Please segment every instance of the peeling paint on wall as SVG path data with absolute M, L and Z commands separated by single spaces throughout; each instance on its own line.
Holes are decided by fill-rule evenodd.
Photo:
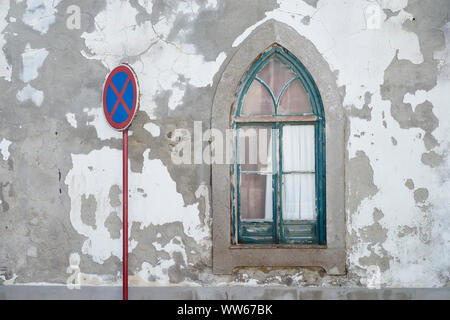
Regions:
M 346 94 L 344 100 L 344 105 L 353 105 L 360 109 L 364 103 L 364 92 L 376 92 L 383 81 L 383 72 L 396 54 L 402 59 L 407 59 L 414 63 L 421 63 L 423 59 L 418 40 L 417 35 L 402 28 L 404 22 L 413 18 L 411 14 L 403 10 L 399 14 L 388 19 L 383 12 L 382 17 L 383 23 L 380 30 L 367 30 L 364 15 L 359 14 L 369 5 L 365 0 L 341 3 L 329 1 L 319 1 L 315 8 L 301 1 L 289 0 L 279 0 L 279 8 L 267 13 L 265 18 L 247 29 L 234 41 L 233 46 L 237 46 L 258 26 L 271 18 L 288 24 L 301 34 L 312 41 L 333 69 L 338 71 L 338 86 L 346 86 Z M 309 25 L 304 25 L 298 17 L 311 16 Z M 346 13 L 345 15 L 335 14 L 341 10 Z M 355 75 L 358 75 L 358 81 L 355 81 Z
M 8 24 L 8 22 L 6 19 L 10 5 L 10 0 L 5 0 L 0 3 L 0 49 L 3 49 L 6 43 L 4 36 L 4 31 Z M 3 77 L 6 81 L 11 81 L 12 68 L 11 67 L 7 60 L 3 50 L 0 50 L 0 77 Z
M 26 0 L 26 10 L 22 18 L 23 22 L 42 34 L 46 33 L 51 25 L 55 22 L 55 14 L 58 10 L 56 8 L 61 1 L 62 0 Z
M 69 124 L 74 128 L 76 129 L 77 128 L 77 124 L 76 115 L 73 113 L 67 113 L 66 115 L 66 119 Z
M 86 125 L 94 126 L 98 138 L 102 140 L 106 140 L 114 138 L 119 140 L 121 137 L 121 133 L 112 128 L 105 120 L 105 118 L 102 107 L 90 108 L 92 109 L 84 108 L 83 110 L 88 116 Z
M 101 91 L 105 74 L 119 63 L 127 61 L 137 73 L 141 91 L 141 107 L 130 133 L 129 216 L 130 283 L 137 285 L 235 286 L 298 286 L 439 287 L 448 286 L 450 275 L 450 232 L 448 215 L 450 187 L 450 114 L 447 109 L 450 98 L 450 26 L 447 14 L 450 4 L 444 0 L 341 1 L 325 0 L 261 0 L 255 9 L 254 1 L 179 1 L 121 0 L 79 1 L 82 14 L 80 31 L 66 29 L 64 2 L 48 0 L 0 1 L 0 84 L 6 103 L 0 105 L 0 152 L 3 159 L 0 163 L 0 284 L 119 285 L 121 280 L 122 236 L 122 173 L 121 134 L 106 124 L 101 105 Z M 176 128 L 191 130 L 193 120 L 202 120 L 204 129 L 208 129 L 211 105 L 216 84 L 228 60 L 257 28 L 270 18 L 285 23 L 312 42 L 335 73 L 346 114 L 346 170 L 347 276 L 329 276 L 318 268 L 241 268 L 229 277 L 212 275 L 210 168 L 206 165 L 176 166 L 170 162 L 171 136 Z M 367 5 L 379 6 L 379 25 L 369 26 Z M 71 74 L 69 78 L 60 75 L 61 71 Z M 40 108 L 30 108 L 28 100 Z
M 9 146 L 10 146 L 12 142 L 4 138 L 3 138 L 0 143 L 0 153 L 2 154 L 4 162 L 5 160 L 6 162 L 9 158 L 10 154 L 9 150 Z
M 41 67 L 45 60 L 48 55 L 48 51 L 44 48 L 36 49 L 32 49 L 28 43 L 22 56 L 23 66 L 21 77 L 22 80 L 26 83 L 30 82 L 38 77 L 38 71 Z
M 156 125 L 153 123 L 148 123 L 144 125 L 144 129 L 148 131 L 153 137 L 158 137 L 160 134 L 160 128 Z
M 82 253 L 91 255 L 94 261 L 101 263 L 113 255 L 121 259 L 122 253 L 121 239 L 112 239 L 105 222 L 111 212 L 118 209 L 111 206 L 109 195 L 110 191 L 108 186 L 121 185 L 122 174 L 121 163 L 121 151 L 106 147 L 99 150 L 93 151 L 87 155 L 72 155 L 73 167 L 65 178 L 71 200 L 71 223 L 77 231 L 88 238 L 83 244 Z M 129 233 L 134 222 L 142 229 L 151 225 L 161 225 L 177 221 L 182 222 L 186 235 L 193 238 L 197 243 L 201 243 L 209 234 L 209 227 L 200 221 L 198 210 L 196 205 L 185 206 L 181 196 L 176 191 L 175 183 L 171 179 L 166 169 L 159 160 L 148 160 L 149 149 L 144 154 L 144 164 L 142 172 L 136 173 L 130 172 L 129 179 L 130 188 L 129 193 L 130 200 L 129 207 Z M 97 206 L 95 213 L 96 228 L 84 223 L 82 219 L 82 197 L 92 196 L 96 199 Z M 130 247 L 130 253 L 137 246 L 136 241 L 131 240 Z M 143 189 L 148 196 L 144 197 L 138 188 Z
M 189 19 L 193 19 L 200 9 L 198 5 L 192 7 L 186 3 L 180 2 L 173 2 L 176 6 L 172 14 L 166 16 L 155 24 L 149 21 L 138 24 L 136 21 L 137 9 L 127 2 L 109 0 L 105 9 L 95 17 L 96 31 L 82 35 L 90 52 L 81 52 L 86 58 L 99 60 L 110 70 L 119 63 L 125 61 L 130 63 L 139 76 L 140 86 L 147 89 L 142 92 L 140 109 L 146 112 L 150 118 L 154 118 L 153 110 L 155 106 L 154 97 L 158 94 L 165 91 L 171 91 L 169 99 L 169 108 L 173 110 L 179 105 L 183 97 L 187 85 L 198 87 L 211 86 L 213 77 L 227 56 L 224 52 L 220 53 L 214 61 L 205 61 L 204 57 L 197 53 L 194 47 L 182 42 L 183 34 L 180 39 L 169 40 L 170 33 L 177 18 L 182 15 Z M 152 14 L 153 7 L 151 2 L 141 2 L 148 14 Z M 206 4 L 206 8 L 214 7 L 215 1 L 210 1 Z
M 364 269 L 373 264 L 384 262 L 380 279 L 382 284 L 398 286 L 438 286 L 446 283 L 446 276 L 439 278 L 440 274 L 448 273 L 449 257 L 438 253 L 448 252 L 448 232 L 443 225 L 432 221 L 445 219 L 441 209 L 417 205 L 413 193 L 400 186 L 410 176 L 420 185 L 426 185 L 431 197 L 436 197 L 429 203 L 440 203 L 439 207 L 450 207 L 448 199 L 443 198 L 442 188 L 448 190 L 448 183 L 441 180 L 442 174 L 422 165 L 429 149 L 439 150 L 437 154 L 448 153 L 449 130 L 446 124 L 442 132 L 442 121 L 448 122 L 448 118 L 449 84 L 448 77 L 430 90 L 418 88 L 416 92 L 407 92 L 403 99 L 404 103 L 410 103 L 416 114 L 416 122 L 407 128 L 396 118 L 391 116 L 391 101 L 384 100 L 380 93 L 380 86 L 385 83 L 385 71 L 393 60 L 407 61 L 413 65 L 421 65 L 425 62 L 418 36 L 404 25 L 414 23 L 416 17 L 407 9 L 408 1 L 381 1 L 382 7 L 396 13 L 389 17 L 382 11 L 382 22 L 380 30 L 366 30 L 363 15 L 357 15 L 368 5 L 366 1 L 354 1 L 346 4 L 339 2 L 319 1 L 315 7 L 296 1 L 279 1 L 279 8 L 266 13 L 266 17 L 249 28 L 233 42 L 233 46 L 237 46 L 259 25 L 270 19 L 275 19 L 286 23 L 313 42 L 329 63 L 338 73 L 338 84 L 345 87 L 344 105 L 351 106 L 348 148 L 350 161 L 348 179 L 361 179 L 350 185 L 348 204 L 349 223 L 348 228 L 351 239 L 349 246 L 349 266 L 357 266 Z M 416 238 L 411 242 L 411 236 L 398 240 L 398 230 L 407 227 L 428 230 L 430 242 L 426 243 Z M 374 239 L 368 228 L 375 223 L 381 227 L 386 235 L 374 248 Z M 358 168 L 356 160 L 361 151 L 366 158 L 368 168 Z M 361 117 L 361 111 L 367 101 L 367 93 L 371 96 L 368 116 Z M 448 63 L 448 54 L 435 52 L 433 56 L 441 58 L 441 68 Z M 383 211 L 383 217 L 377 221 L 372 218 L 373 209 Z M 407 70 L 396 70 L 398 78 L 409 77 Z M 432 210 L 433 219 L 423 217 L 423 210 Z M 308 24 L 304 24 L 300 18 L 310 16 Z M 415 198 L 424 199 L 419 191 L 415 190 Z M 372 170 L 373 182 L 365 174 Z M 433 125 L 430 113 L 439 123 Z M 343 9 L 347 14 L 343 15 L 335 14 Z M 428 160 L 431 166 L 441 162 Z M 435 278 L 428 276 L 433 269 Z M 412 254 L 420 247 L 419 252 Z
M 24 88 L 19 91 L 18 91 L 16 96 L 18 101 L 20 102 L 24 102 L 28 100 L 31 100 L 37 107 L 41 106 L 44 99 L 44 95 L 43 91 L 38 90 L 32 87 L 31 85 L 27 84 Z

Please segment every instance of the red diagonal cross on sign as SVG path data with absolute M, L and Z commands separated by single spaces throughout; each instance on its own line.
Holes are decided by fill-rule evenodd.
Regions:
M 122 103 L 123 107 L 129 116 L 131 112 L 128 106 L 123 99 L 123 94 L 124 94 L 130 80 L 129 76 L 127 79 L 120 93 L 118 91 L 111 79 L 108 79 L 107 84 L 107 85 L 111 86 L 117 97 L 118 98 L 113 108 L 107 117 L 108 117 L 108 121 L 111 121 L 111 119 L 115 113 L 119 103 Z
M 102 97 L 103 111 L 105 118 L 110 126 L 114 129 L 121 131 L 129 127 L 139 107 L 139 87 L 136 75 L 130 66 L 126 64 L 121 64 L 112 70 L 106 78 L 103 88 Z M 117 74 L 120 74 L 117 81 L 114 80 Z M 121 111 L 122 107 L 125 111 Z M 116 122 L 116 117 L 119 122 Z

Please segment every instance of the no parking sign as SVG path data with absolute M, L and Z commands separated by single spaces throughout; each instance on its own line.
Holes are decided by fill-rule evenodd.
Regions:
M 127 64 L 121 64 L 110 72 L 105 82 L 103 93 L 103 109 L 107 121 L 114 129 L 122 131 L 128 128 L 132 121 L 139 107 L 139 89 L 136 75 L 131 67 Z
M 106 79 L 103 90 L 103 109 L 105 117 L 109 125 L 115 129 L 123 132 L 123 299 L 128 301 L 128 133 L 128 129 L 139 107 L 139 87 L 136 74 L 128 64 L 121 64 L 112 70 Z

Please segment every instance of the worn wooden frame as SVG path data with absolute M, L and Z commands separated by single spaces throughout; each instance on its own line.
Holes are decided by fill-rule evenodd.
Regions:
M 287 25 L 273 20 L 269 20 L 254 30 L 227 62 L 216 89 L 213 105 L 211 127 L 224 131 L 242 123 L 238 116 L 233 123 L 233 116 L 237 106 L 240 90 L 245 82 L 244 76 L 261 56 L 261 52 L 266 53 L 275 45 L 284 48 L 298 59 L 310 73 L 316 84 L 323 102 L 323 116 L 326 120 L 324 133 L 325 151 L 324 158 L 333 160 L 325 162 L 326 188 L 324 205 L 326 210 L 326 245 L 258 244 L 237 244 L 233 242 L 234 229 L 233 220 L 233 205 L 235 191 L 233 186 L 231 165 L 211 164 L 212 188 L 213 232 L 213 273 L 218 274 L 229 274 L 237 267 L 288 267 L 317 266 L 322 267 L 330 274 L 345 274 L 345 213 L 344 200 L 345 120 L 341 97 L 338 90 L 335 75 L 313 44 Z M 273 121 L 271 114 L 261 118 L 259 122 L 268 124 Z M 298 117 L 296 121 L 307 120 Z M 312 118 L 307 121 L 318 121 Z
M 325 221 L 326 217 L 324 201 L 325 201 L 325 147 L 324 126 L 325 122 L 322 102 L 319 91 L 312 77 L 300 61 L 286 49 L 277 44 L 273 44 L 263 52 L 250 68 L 243 81 L 238 96 L 238 102 L 232 116 L 232 127 L 237 131 L 244 126 L 254 126 L 262 124 L 271 124 L 272 129 L 276 129 L 279 135 L 273 138 L 272 146 L 274 167 L 272 171 L 273 195 L 273 222 L 263 221 L 242 221 L 240 213 L 240 182 L 241 174 L 262 174 L 257 172 L 242 172 L 240 164 L 236 161 L 239 157 L 239 144 L 235 143 L 236 153 L 235 162 L 231 170 L 236 176 L 232 181 L 236 182 L 232 189 L 237 193 L 234 197 L 232 221 L 233 226 L 233 244 L 253 244 L 271 243 L 311 245 L 312 244 L 326 245 Z M 315 128 L 315 175 L 316 220 L 283 220 L 282 203 L 283 190 L 282 186 L 283 176 L 291 173 L 284 171 L 282 167 L 283 159 L 283 146 L 282 142 L 283 130 L 285 125 L 313 124 Z M 253 81 L 258 81 L 263 85 L 272 98 L 274 109 L 274 115 L 242 115 L 242 106 L 245 96 Z M 313 113 L 299 114 L 278 114 L 278 108 L 283 94 L 295 80 L 300 80 L 309 97 Z M 293 71 L 295 76 L 284 84 L 278 96 L 274 95 L 272 88 L 256 75 L 274 58 L 279 59 Z M 290 236 L 295 233 L 299 236 Z M 239 135 L 235 136 L 239 139 Z

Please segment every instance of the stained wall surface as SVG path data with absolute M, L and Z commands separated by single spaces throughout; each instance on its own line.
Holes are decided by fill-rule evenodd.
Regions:
M 102 113 L 101 94 L 106 75 L 119 63 L 128 62 L 138 74 L 141 91 L 140 109 L 129 133 L 129 184 L 130 284 L 137 286 L 290 286 L 415 288 L 449 287 L 450 264 L 450 29 L 448 0 L 383 0 L 378 1 L 290 0 L 194 0 L 190 1 L 152 0 L 1 0 L 0 5 L 0 217 L 0 286 L 29 285 L 67 285 L 80 275 L 79 285 L 121 285 L 122 224 L 122 135 L 108 126 Z M 253 32 L 271 20 L 285 24 L 313 43 L 333 72 L 341 95 L 345 125 L 345 151 L 346 275 L 329 276 L 320 268 L 240 268 L 231 275 L 214 275 L 212 271 L 212 239 L 211 167 L 207 164 L 177 165 L 170 158 L 178 142 L 174 137 L 175 129 L 186 129 L 193 134 L 195 121 L 201 121 L 203 130 L 210 128 L 212 102 L 218 82 L 230 59 Z

